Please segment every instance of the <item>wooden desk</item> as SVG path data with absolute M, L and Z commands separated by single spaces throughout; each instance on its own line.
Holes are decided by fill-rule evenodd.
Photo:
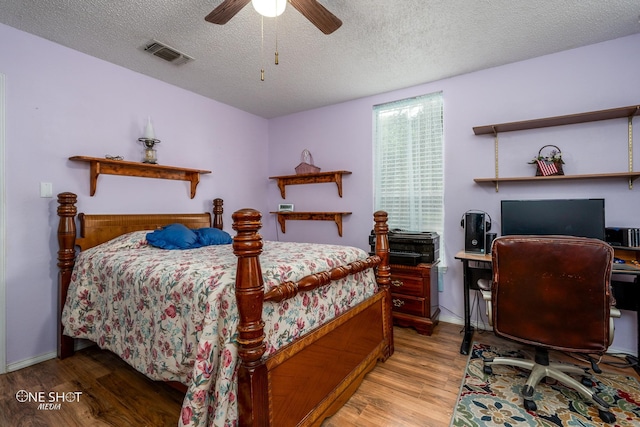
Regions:
M 460 354 L 468 355 L 470 350 L 474 329 L 471 323 L 471 319 L 469 293 L 470 289 L 478 289 L 477 284 L 477 280 L 481 278 L 490 279 L 492 274 L 491 267 L 491 255 L 483 254 L 469 253 L 461 251 L 456 254 L 455 259 L 461 260 L 463 264 L 464 303 L 464 320 L 463 339 L 460 350 Z
M 637 354 L 640 358 L 640 269 L 628 262 L 624 264 L 613 264 L 611 285 L 613 295 L 616 300 L 616 308 L 623 310 L 628 310 L 637 312 L 636 336 L 637 338 Z M 616 278 L 617 275 L 633 276 L 633 281 L 628 281 L 620 280 L 620 277 Z M 614 247 L 616 257 L 619 257 L 619 249 Z M 633 367 L 640 376 L 640 366 Z
M 461 250 L 454 258 L 463 261 L 464 303 L 464 335 L 460 350 L 460 354 L 469 355 L 474 330 L 470 317 L 469 290 L 478 289 L 477 282 L 478 278 L 491 279 L 492 274 L 491 265 L 492 260 L 490 255 L 467 253 Z M 635 278 L 630 282 L 617 281 L 612 276 L 612 290 L 617 303 L 616 307 L 623 310 L 629 310 L 638 312 L 637 321 L 637 353 L 640 358 L 640 269 L 629 262 L 630 258 L 624 254 L 626 249 L 614 248 L 616 257 L 626 259 L 627 263 L 621 264 L 613 263 L 612 275 L 631 275 Z M 640 367 L 634 366 L 635 370 L 640 374 Z

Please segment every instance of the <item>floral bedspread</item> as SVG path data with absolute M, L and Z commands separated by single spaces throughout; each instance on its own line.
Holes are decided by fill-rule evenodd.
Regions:
M 65 334 L 75 337 L 89 339 L 117 354 L 129 364 L 152 379 L 178 381 L 188 386 L 178 424 L 186 426 L 237 426 L 237 371 L 238 359 L 236 347 L 238 316 L 234 292 L 237 260 L 230 245 L 211 246 L 187 250 L 163 250 L 148 245 L 145 238 L 147 232 L 133 232 L 82 252 L 78 256 L 62 317 Z M 368 270 L 278 304 L 265 302 L 264 314 L 267 355 L 335 317 L 377 291 L 374 273 Z M 284 281 L 296 281 L 305 276 L 367 257 L 367 253 L 361 249 L 343 246 L 265 241 L 260 260 L 266 290 Z

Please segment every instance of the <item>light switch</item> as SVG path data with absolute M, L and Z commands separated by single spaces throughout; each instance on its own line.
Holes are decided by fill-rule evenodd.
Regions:
M 50 198 L 53 196 L 52 183 L 48 182 L 41 182 L 40 185 L 40 197 L 43 198 Z

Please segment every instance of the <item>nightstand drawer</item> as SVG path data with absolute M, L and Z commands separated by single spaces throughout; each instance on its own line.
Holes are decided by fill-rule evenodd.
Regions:
M 393 311 L 404 313 L 417 316 L 425 316 L 425 299 L 421 298 L 409 297 L 404 295 L 392 294 L 392 307 Z
M 438 306 L 438 285 L 437 262 L 430 264 L 420 264 L 414 266 L 391 264 L 391 282 L 390 287 L 392 303 L 393 320 L 395 325 L 413 327 L 421 334 L 430 335 L 438 321 L 438 317 L 440 310 Z
M 419 297 L 425 297 L 425 286 L 423 278 L 419 277 L 402 274 L 395 274 L 392 270 L 391 279 L 391 293 L 400 293 L 404 295 L 411 295 Z

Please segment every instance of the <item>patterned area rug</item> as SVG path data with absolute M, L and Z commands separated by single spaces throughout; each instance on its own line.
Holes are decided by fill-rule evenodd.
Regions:
M 612 406 L 611 411 L 616 417 L 616 424 L 604 424 L 599 417 L 597 407 L 584 399 L 575 391 L 549 378 L 542 381 L 535 389 L 534 400 L 537 405 L 537 412 L 529 412 L 524 409 L 520 392 L 530 372 L 521 368 L 499 365 L 493 366 L 493 375 L 487 375 L 483 373 L 482 357 L 506 356 L 511 357 L 523 357 L 522 353 L 516 350 L 498 348 L 482 344 L 474 343 L 454 414 L 450 426 L 463 427 L 476 427 L 493 426 L 514 427 L 535 426 L 546 427 L 565 426 L 570 427 L 603 426 L 621 427 L 632 426 L 640 427 L 640 383 L 634 378 L 604 372 L 593 377 L 594 383 L 593 387 L 597 394 Z

